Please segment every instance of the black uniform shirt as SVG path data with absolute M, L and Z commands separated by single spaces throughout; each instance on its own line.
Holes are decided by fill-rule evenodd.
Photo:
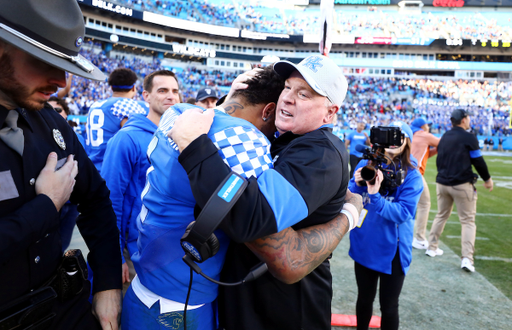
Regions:
M 219 314 L 221 325 L 227 329 L 330 329 L 332 289 L 332 279 L 329 262 L 326 260 L 310 274 L 300 281 L 292 285 L 284 284 L 268 273 L 253 282 L 234 287 L 221 287 L 219 298 Z M 304 135 L 284 134 L 272 143 L 272 157 L 279 155 L 274 165 L 275 169 L 300 192 L 308 207 L 308 217 L 292 227 L 298 229 L 332 220 L 339 212 L 343 204 L 348 182 L 348 155 L 342 142 L 336 137 L 338 147 L 341 151 L 341 157 L 326 134 L 332 134 L 325 129 L 319 129 Z M 229 171 L 207 137 L 203 136 L 188 146 L 180 156 L 180 161 L 188 174 L 194 196 L 199 205 L 203 206 L 207 199 Z M 222 229 L 234 240 L 239 241 L 251 240 L 263 236 L 261 229 L 267 227 L 269 222 L 275 221 L 270 206 L 258 191 L 256 180 L 252 177 L 247 188 L 221 225 Z M 221 277 L 222 281 L 233 282 L 243 279 L 260 260 L 244 245 L 232 242 L 229 248 Z M 292 208 L 294 201 L 288 201 Z M 198 163 L 199 158 L 204 160 Z
M 70 199 L 72 203 L 79 204 L 78 209 L 81 214 L 76 223 L 89 248 L 88 260 L 94 272 L 94 292 L 121 288 L 121 261 L 118 232 L 115 217 L 109 197 L 109 192 L 105 183 L 88 157 L 72 129 L 64 119 L 49 106 L 39 111 L 28 111 L 18 108 L 19 116 L 17 124 L 24 131 L 24 151 L 22 157 L 0 140 L 0 306 L 44 284 L 54 273 L 59 263 L 61 255 L 61 240 L 59 230 L 59 214 L 50 198 L 45 195 L 35 195 L 35 181 L 46 163 L 49 153 L 55 151 L 59 159 L 65 158 L 73 153 L 77 161 L 79 170 L 73 192 Z M 4 123 L 8 112 L 4 107 L 0 106 L 0 128 L 4 127 Z M 58 141 L 64 142 L 65 147 L 60 147 Z
M 473 134 L 466 132 L 463 128 L 456 126 L 442 136 L 437 148 L 438 152 L 436 163 L 438 172 L 436 182 L 444 185 L 451 186 L 472 182 L 473 176 L 471 165 L 473 165 L 483 180 L 487 181 L 490 177 L 486 164 L 482 156 L 477 138 Z

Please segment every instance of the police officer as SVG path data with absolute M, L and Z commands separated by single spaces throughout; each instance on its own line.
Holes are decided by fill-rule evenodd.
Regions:
M 109 196 L 109 191 L 69 125 L 47 102 L 52 94 L 66 85 L 65 71 L 90 79 L 104 80 L 103 73 L 78 53 L 83 42 L 84 30 L 83 16 L 76 1 L 62 0 L 18 1 L 0 0 L 0 157 L 0 315 L 13 317 L 15 323 L 1 328 L 10 328 L 23 322 L 22 329 L 32 324 L 39 329 L 118 329 L 121 297 L 121 259 L 117 227 Z M 68 274 L 58 271 L 62 256 L 59 226 L 59 212 L 67 199 L 78 206 L 80 216 L 76 222 L 90 250 L 88 260 L 95 273 L 92 309 L 88 301 L 90 283 L 84 280 L 85 270 L 78 268 Z M 56 274 L 70 275 L 77 285 L 71 290 L 59 290 L 64 284 Z M 35 311 L 30 319 L 15 318 L 16 312 L 25 306 Z M 46 293 L 56 291 L 59 296 L 55 299 L 53 293 L 44 296 L 46 304 L 38 304 L 31 296 L 40 295 L 43 289 Z
M 438 248 L 439 238 L 442 233 L 447 220 L 451 213 L 455 202 L 462 228 L 461 232 L 462 254 L 461 268 L 469 272 L 474 272 L 473 258 L 476 233 L 476 227 L 475 222 L 477 195 L 474 183 L 475 175 L 470 167 L 473 165 L 484 182 L 484 187 L 492 192 L 493 182 L 484 159 L 480 150 L 478 141 L 475 135 L 467 132 L 470 126 L 470 113 L 462 109 L 455 109 L 451 115 L 452 129 L 443 135 L 438 146 L 437 166 L 438 172 L 436 180 L 437 190 L 438 212 L 433 222 L 429 238 L 429 246 L 426 252 L 427 256 L 433 257 L 444 254 L 442 250 Z

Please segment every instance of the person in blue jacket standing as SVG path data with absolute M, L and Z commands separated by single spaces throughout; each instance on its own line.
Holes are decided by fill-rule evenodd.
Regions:
M 179 102 L 179 85 L 175 74 L 168 70 L 157 70 L 145 77 L 143 96 L 150 106 L 148 115 L 136 114 L 131 116 L 123 127 L 107 144 L 102 170 L 102 174 L 111 192 L 110 196 L 117 219 L 117 223 L 120 233 L 120 244 L 122 253 L 123 269 L 123 278 L 124 292 L 128 287 L 130 282 L 135 275 L 135 271 L 130 256 L 137 251 L 137 244 L 138 232 L 136 226 L 136 219 L 140 212 L 142 205 L 141 195 L 146 181 L 146 172 L 150 165 L 146 153 L 150 142 L 164 112 L 173 105 Z
M 423 189 L 421 174 L 416 168 L 417 162 L 411 155 L 411 143 L 413 136 L 411 129 L 407 124 L 397 121 L 390 125 L 400 127 L 404 137 L 402 145 L 397 148 L 385 148 L 385 155 L 404 171 L 405 178 L 402 184 L 392 190 L 381 188 L 384 177 L 382 172 L 378 169 L 374 184 L 365 184 L 361 176 L 361 169 L 368 164 L 368 160 L 363 160 L 359 163 L 349 184 L 349 188 L 352 192 L 362 194 L 364 208 L 367 212 L 365 217 L 360 219 L 358 227 L 351 231 L 350 238 L 351 244 L 349 254 L 355 262 L 355 272 L 358 289 L 358 297 L 356 307 L 357 329 L 368 329 L 373 310 L 373 302 L 375 298 L 379 279 L 380 281 L 379 297 L 382 315 L 381 324 L 381 329 L 399 329 L 399 298 L 405 277 L 411 262 L 414 218 L 418 202 Z M 384 168 L 393 168 L 393 165 L 382 164 Z

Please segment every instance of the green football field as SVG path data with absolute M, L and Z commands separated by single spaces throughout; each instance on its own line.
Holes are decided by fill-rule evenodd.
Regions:
M 510 299 L 512 299 L 512 214 L 511 210 L 512 204 L 512 157 L 484 156 L 494 183 L 494 189 L 491 193 L 483 187 L 483 183 L 481 179 L 476 184 L 478 195 L 476 223 L 477 229 L 475 248 L 475 266 L 477 271 L 484 275 L 487 279 Z M 456 254 L 460 255 L 461 251 L 460 237 L 461 233 L 461 228 L 456 211 L 455 205 L 453 213 L 449 218 L 442 235 L 441 240 L 453 250 Z M 437 208 L 436 187 L 435 180 L 437 172 L 436 167 L 436 157 L 431 157 L 428 162 L 425 178 L 429 186 L 431 198 L 431 210 L 427 229 L 429 230 L 436 213 Z

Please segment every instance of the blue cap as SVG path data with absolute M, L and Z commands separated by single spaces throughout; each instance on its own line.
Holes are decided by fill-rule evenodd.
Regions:
M 424 125 L 429 123 L 424 119 L 425 118 L 420 117 L 418 118 L 416 118 L 413 122 L 412 120 L 411 126 L 414 127 L 420 128 Z
M 405 122 L 401 121 L 395 121 L 390 124 L 390 126 L 391 126 L 400 128 L 405 137 L 409 138 L 412 143 L 413 136 L 413 133 L 410 127 Z
M 421 128 L 421 127 L 426 124 L 431 124 L 431 122 L 427 122 L 424 118 L 420 117 L 418 118 L 417 118 L 411 123 L 411 127 L 413 134 L 422 129 Z

